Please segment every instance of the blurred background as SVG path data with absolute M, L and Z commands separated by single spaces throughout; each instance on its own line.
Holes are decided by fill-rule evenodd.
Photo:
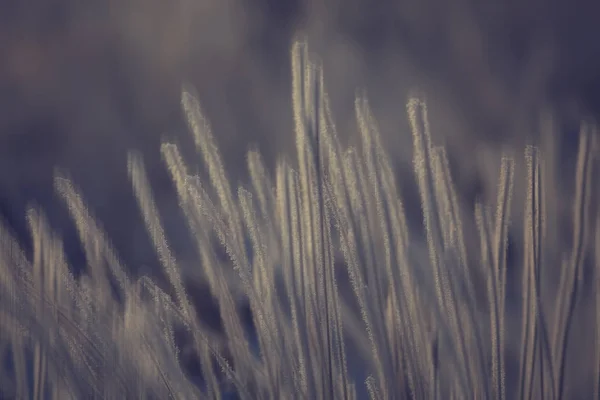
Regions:
M 534 128 L 541 109 L 551 109 L 557 114 L 564 161 L 569 162 L 576 147 L 573 120 L 600 115 L 600 45 L 596 3 L 589 0 L 458 0 L 451 2 L 432 0 L 97 0 L 82 2 L 69 0 L 0 0 L 0 216 L 13 228 L 26 246 L 30 243 L 23 212 L 30 203 L 43 206 L 56 229 L 64 236 L 71 257 L 77 265 L 83 259 L 65 210 L 53 195 L 52 178 L 56 167 L 69 173 L 126 263 L 135 269 L 156 264 L 140 219 L 127 176 L 126 154 L 131 148 L 142 152 L 174 249 L 185 259 L 190 247 L 183 232 L 175 197 L 159 154 L 161 140 L 192 144 L 180 111 L 180 83 L 185 80 L 195 85 L 233 181 L 245 180 L 245 153 L 249 147 L 259 148 L 271 168 L 279 154 L 292 154 L 294 141 L 290 95 L 290 46 L 297 34 L 305 35 L 314 53 L 322 60 L 339 134 L 350 143 L 356 131 L 353 111 L 356 89 L 365 89 L 399 174 L 410 167 L 411 140 L 405 116 L 407 90 L 417 86 L 427 90 L 436 142 L 449 146 L 460 191 L 467 201 L 485 195 L 487 178 L 479 160 L 539 140 Z M 407 208 L 418 207 L 418 200 L 407 200 Z

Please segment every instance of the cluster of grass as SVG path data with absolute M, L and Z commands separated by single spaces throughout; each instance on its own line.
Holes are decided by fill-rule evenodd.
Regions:
M 0 323 L 3 360 L 0 388 L 5 397 L 24 399 L 150 398 L 335 399 L 371 398 L 380 399 L 574 398 L 583 392 L 600 399 L 600 346 L 592 339 L 583 362 L 567 357 L 578 327 L 600 338 L 600 315 L 593 315 L 578 324 L 576 316 L 591 308 L 600 301 L 600 287 L 582 294 L 588 264 L 596 281 L 600 247 L 600 220 L 596 221 L 591 178 L 597 157 L 595 139 L 588 128 L 582 129 L 576 173 L 571 250 L 559 266 L 561 284 L 551 296 L 544 296 L 543 272 L 558 262 L 548 258 L 546 185 L 555 184 L 539 149 L 531 147 L 524 151 L 527 193 L 523 211 L 523 259 L 515 262 L 521 289 L 518 326 L 509 328 L 507 314 L 507 255 L 516 161 L 502 158 L 495 204 L 478 204 L 470 210 L 459 203 L 445 150 L 432 144 L 424 100 L 415 95 L 407 105 L 414 147 L 414 170 L 421 200 L 425 241 L 410 231 L 394 172 L 365 98 L 356 98 L 356 116 L 361 138 L 361 148 L 343 148 L 336 134 L 320 69 L 309 61 L 305 44 L 297 43 L 293 49 L 293 101 L 296 131 L 297 167 L 282 159 L 271 177 L 257 151 L 248 152 L 249 185 L 232 189 L 213 137 L 191 90 L 183 90 L 182 102 L 197 148 L 208 173 L 208 182 L 190 173 L 176 144 L 163 144 L 162 155 L 173 180 L 199 258 L 198 267 L 217 301 L 224 334 L 218 338 L 203 326 L 188 296 L 179 264 L 166 239 L 140 154 L 130 154 L 129 173 L 140 210 L 170 288 L 167 292 L 147 277 L 132 280 L 71 181 L 57 175 L 56 192 L 64 201 L 77 228 L 87 262 L 87 272 L 76 279 L 68 265 L 60 237 L 52 231 L 41 209 L 32 208 L 27 215 L 34 245 L 31 257 L 25 254 L 7 228 L 0 226 Z M 176 331 L 183 328 L 190 338 L 186 351 L 194 353 L 200 364 L 202 379 L 195 379 L 181 363 L 182 347 L 176 339 Z M 237 311 L 240 291 L 250 304 L 255 329 L 248 330 Z M 213 245 L 216 236 L 237 273 L 235 283 L 226 272 Z M 478 244 L 467 247 L 464 220 L 469 211 L 477 225 Z M 516 379 L 507 379 L 514 366 Z

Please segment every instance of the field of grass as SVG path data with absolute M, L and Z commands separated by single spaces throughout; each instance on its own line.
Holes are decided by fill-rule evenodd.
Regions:
M 191 87 L 183 87 L 182 104 L 208 179 L 192 174 L 175 143 L 163 143 L 162 154 L 198 252 L 196 279 L 204 281 L 220 312 L 223 335 L 217 335 L 205 326 L 184 280 L 180 262 L 170 249 L 139 152 L 129 154 L 129 177 L 168 286 L 161 285 L 147 277 L 131 278 L 73 182 L 64 176 L 55 176 L 56 193 L 68 208 L 86 255 L 85 273 L 77 278 L 68 264 L 60 237 L 51 229 L 42 210 L 33 206 L 26 215 L 33 240 L 33 254 L 26 254 L 7 227 L 0 226 L 0 341 L 3 360 L 0 378 L 0 398 L 35 399 L 187 399 L 204 398 L 279 399 L 521 399 L 600 399 L 600 315 L 596 312 L 600 299 L 600 222 L 594 200 L 598 189 L 592 178 L 598 162 L 598 145 L 592 126 L 582 125 L 573 189 L 572 224 L 568 246 L 548 235 L 554 210 L 548 193 L 556 193 L 558 167 L 540 148 L 525 147 L 518 159 L 503 157 L 497 175 L 497 198 L 490 204 L 463 205 L 458 199 L 446 152 L 431 140 L 425 95 L 415 92 L 405 105 L 411 125 L 413 146 L 414 175 L 421 201 L 423 232 L 409 230 L 402 192 L 365 97 L 358 96 L 355 105 L 361 146 L 344 148 L 338 138 L 320 68 L 311 61 L 304 42 L 293 46 L 293 95 L 297 160 L 282 158 L 271 175 L 256 150 L 247 154 L 250 183 L 234 188 L 227 175 L 212 133 Z M 522 231 L 522 259 L 508 261 L 510 229 Z M 523 204 L 514 204 L 514 185 L 526 187 Z M 253 323 L 248 323 L 239 312 L 240 301 L 249 304 Z M 226 250 L 227 263 L 218 256 L 216 247 Z M 196 360 L 194 368 L 183 362 L 184 357 Z M 523 218 L 511 218 L 515 208 Z M 470 220 L 476 235 L 468 233 Z

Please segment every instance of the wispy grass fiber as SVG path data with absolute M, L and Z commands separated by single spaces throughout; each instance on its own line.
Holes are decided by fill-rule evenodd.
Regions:
M 321 69 L 309 59 L 306 43 L 296 43 L 292 50 L 296 161 L 281 157 L 272 177 L 257 150 L 248 152 L 249 183 L 235 187 L 227 175 L 212 132 L 191 87 L 183 88 L 182 105 L 208 180 L 192 174 L 176 143 L 163 143 L 162 153 L 197 252 L 199 273 L 217 302 L 224 333 L 217 337 L 206 328 L 192 303 L 178 256 L 171 250 L 139 152 L 129 154 L 129 175 L 142 218 L 169 286 L 165 289 L 148 277 L 131 277 L 74 184 L 64 176 L 55 177 L 56 193 L 64 202 L 77 229 L 87 264 L 86 273 L 76 278 L 68 265 L 62 242 L 38 207 L 32 206 L 27 215 L 33 241 L 33 254 L 25 254 L 7 227 L 0 224 L 0 342 L 3 358 L 0 385 L 3 398 L 32 399 L 293 399 L 536 399 L 598 398 L 600 391 L 600 286 L 600 220 L 594 202 L 598 188 L 592 178 L 597 164 L 597 142 L 591 126 L 582 126 L 574 189 L 572 248 L 564 250 L 565 261 L 550 259 L 548 249 L 559 245 L 548 240 L 546 187 L 557 184 L 548 173 L 554 157 L 532 146 L 522 150 L 526 171 L 517 170 L 515 160 L 505 156 L 499 164 L 496 203 L 471 206 L 460 204 L 446 151 L 432 143 L 425 96 L 415 94 L 407 102 L 414 154 L 414 177 L 419 191 L 426 241 L 410 230 L 399 182 L 365 96 L 356 97 L 356 114 L 361 146 L 344 148 L 335 129 Z M 520 294 L 518 311 L 507 308 L 508 268 L 518 271 Z M 509 236 L 514 229 L 523 230 L 523 259 L 508 265 Z M 194 379 L 181 360 L 183 351 L 196 355 L 202 379 Z M 214 238 L 218 239 L 237 275 L 232 279 L 215 251 Z M 549 297 L 545 272 L 560 270 L 559 291 Z M 237 311 L 242 298 L 249 303 L 255 329 L 250 329 Z M 522 179 L 527 189 L 525 204 L 513 205 L 515 181 Z M 467 220 L 476 222 L 476 245 L 467 247 Z M 586 348 L 587 360 L 569 358 L 570 348 Z M 574 318 L 589 308 L 591 298 L 596 319 Z M 588 343 L 571 337 L 579 330 L 591 332 Z M 524 221 L 511 220 L 513 208 L 522 206 Z M 583 290 L 585 277 L 593 276 L 592 296 Z M 190 339 L 185 350 L 176 335 L 184 330 Z

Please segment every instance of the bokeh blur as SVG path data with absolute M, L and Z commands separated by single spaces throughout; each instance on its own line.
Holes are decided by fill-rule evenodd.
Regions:
M 272 167 L 277 156 L 292 152 L 294 138 L 291 111 L 289 49 L 295 37 L 304 36 L 323 63 L 327 87 L 341 136 L 350 142 L 355 131 L 354 98 L 357 89 L 366 90 L 383 135 L 400 171 L 411 159 L 404 105 L 409 88 L 426 88 L 437 140 L 452 149 L 457 162 L 457 182 L 467 199 L 482 194 L 485 178 L 475 174 L 477 158 L 460 155 L 500 151 L 539 139 L 535 129 L 540 109 L 551 108 L 565 120 L 566 144 L 570 141 L 568 120 L 600 115 L 600 75 L 600 42 L 595 40 L 600 29 L 595 18 L 599 7 L 592 0 L 460 0 L 449 2 L 438 0 L 115 0 L 78 2 L 71 0 L 1 0 L 0 5 L 0 213 L 26 245 L 29 241 L 23 213 L 28 205 L 36 202 L 47 210 L 51 221 L 64 237 L 75 264 L 81 255 L 66 212 L 53 196 L 52 177 L 56 168 L 69 173 L 128 265 L 137 268 L 155 263 L 127 179 L 126 152 L 132 148 L 143 152 L 157 200 L 176 250 L 185 255 L 188 245 L 183 234 L 179 239 L 177 205 L 159 154 L 161 139 L 190 144 L 180 109 L 180 86 L 185 80 L 195 86 L 222 150 L 227 168 L 234 180 L 244 180 L 244 154 L 250 146 L 258 148 Z M 576 146 L 564 146 L 567 161 Z

